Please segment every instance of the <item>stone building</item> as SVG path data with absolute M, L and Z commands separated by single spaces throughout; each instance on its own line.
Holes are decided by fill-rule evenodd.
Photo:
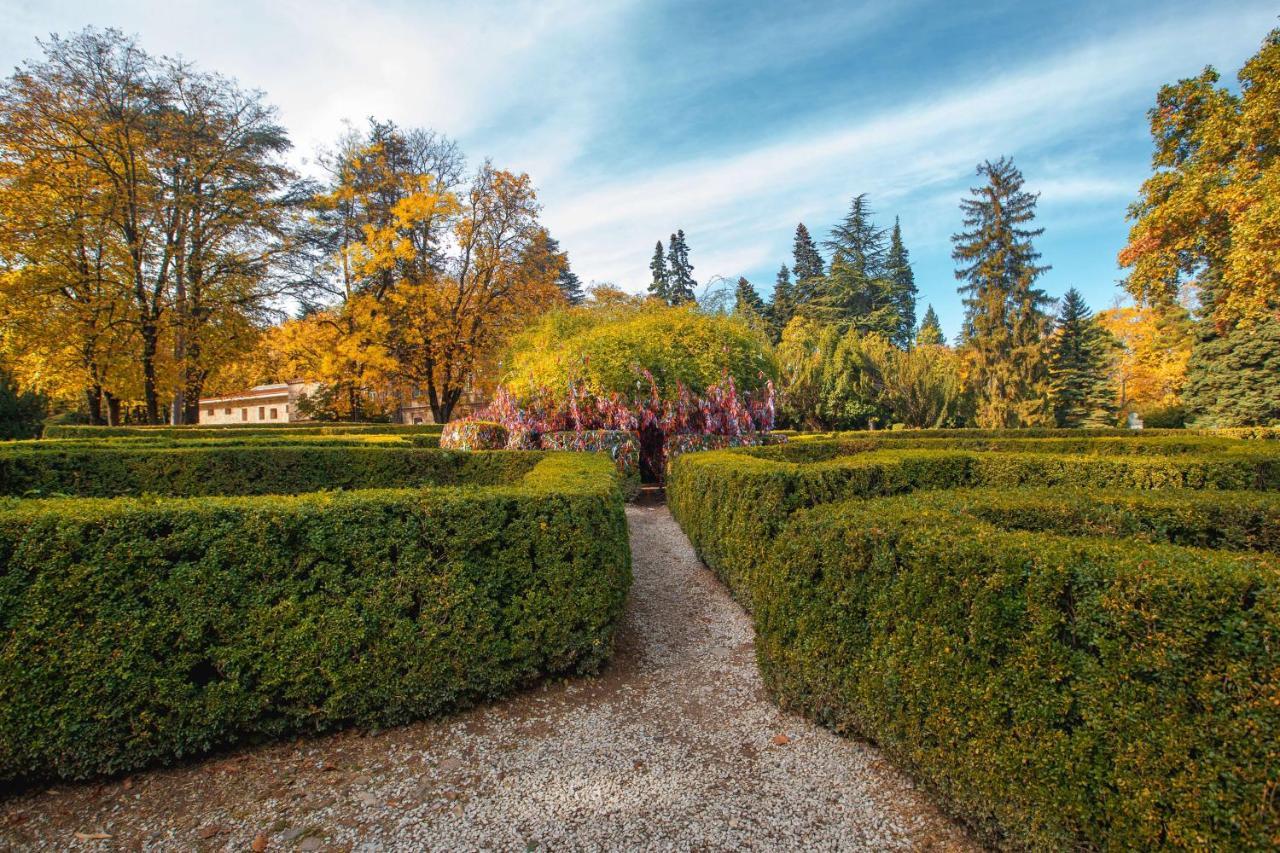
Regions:
M 237 424 L 288 423 L 306 420 L 298 413 L 297 399 L 304 394 L 313 394 L 319 386 L 315 383 L 294 380 L 290 382 L 256 386 L 246 391 L 221 396 L 200 399 L 199 424 L 204 425 Z

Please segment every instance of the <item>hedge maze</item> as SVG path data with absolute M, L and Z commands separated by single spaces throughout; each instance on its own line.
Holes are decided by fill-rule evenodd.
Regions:
M 65 440 L 0 445 L 0 556 L 0 782 L 118 772 L 248 741 L 350 726 L 385 726 L 441 713 L 510 692 L 548 675 L 595 671 L 608 656 L 631 576 L 622 493 L 614 465 L 600 455 L 532 452 L 453 452 L 415 445 L 438 436 L 424 430 L 326 436 L 278 429 L 223 431 L 212 441 L 199 430 L 128 432 L 95 441 L 74 432 Z
M 703 557 L 754 615 L 759 660 L 767 686 L 781 703 L 841 732 L 869 737 L 936 793 L 943 804 L 999 846 L 1046 849 L 1273 848 L 1280 836 L 1280 443 L 1211 435 L 952 433 L 908 433 L 797 437 L 786 445 L 681 455 L 673 464 L 667 492 L 673 513 Z

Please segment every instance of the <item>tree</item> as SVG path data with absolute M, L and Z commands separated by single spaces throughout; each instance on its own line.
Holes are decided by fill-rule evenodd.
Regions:
M 1280 196 L 1280 52 L 1280 30 L 1273 30 L 1239 73 L 1240 94 L 1218 85 L 1219 74 L 1209 66 L 1199 76 L 1161 87 L 1150 120 L 1155 149 L 1152 160 L 1153 171 L 1128 215 L 1134 224 L 1118 260 L 1130 270 L 1124 285 L 1140 306 L 1177 317 L 1187 303 L 1193 306 L 1192 348 L 1188 364 L 1186 404 L 1203 422 L 1223 425 L 1258 423 L 1271 408 L 1265 394 L 1242 382 L 1280 360 L 1272 325 L 1280 321 L 1280 215 L 1274 200 Z
M 930 303 L 918 329 L 915 342 L 917 346 L 945 346 L 945 337 L 942 331 L 938 317 Z
M 794 298 L 795 305 L 801 305 L 807 303 L 817 295 L 821 280 L 825 274 L 825 265 L 816 245 L 804 223 L 799 223 L 796 229 L 793 244 L 793 271 L 795 283 Z
M 679 230 L 671 236 L 668 244 L 667 263 L 667 302 L 672 305 L 679 305 L 695 301 L 694 289 L 696 282 L 692 276 L 693 265 L 689 261 L 687 242 L 683 230 Z
M 567 302 L 572 305 L 580 305 L 586 298 L 579 276 L 571 270 L 567 253 L 563 253 L 564 262 L 556 281 L 558 287 Z
M 871 335 L 860 340 L 860 373 L 863 396 L 875 401 L 891 422 L 919 428 L 941 428 L 959 414 L 964 393 L 958 358 L 951 350 L 940 346 L 923 346 L 904 351 L 880 335 Z
M 580 278 L 570 270 L 567 252 L 561 251 L 559 242 L 545 232 L 543 236 L 531 243 L 528 252 L 529 263 L 546 265 L 538 272 L 554 276 L 558 288 L 568 304 L 579 304 L 585 300 L 586 296 L 582 288 Z
M 0 146 L 7 169 L 4 191 L 47 206 L 33 211 L 4 239 L 16 241 L 3 251 L 26 285 L 15 292 L 58 301 L 65 314 L 77 316 L 64 330 L 78 336 L 81 375 L 91 413 L 135 383 L 149 423 L 159 421 L 162 397 L 173 395 L 175 420 L 195 416 L 195 400 L 212 365 L 246 346 L 286 282 L 270 274 L 280 255 L 290 250 L 283 225 L 295 200 L 293 175 L 281 159 L 290 142 L 259 93 L 242 90 L 234 82 L 175 60 L 155 59 L 118 31 L 87 29 L 73 37 L 42 42 L 43 60 L 21 66 L 0 91 Z M 70 268 L 55 257 L 72 244 L 84 249 L 82 263 Z M 60 219 L 70 227 L 64 239 L 48 240 L 49 226 Z M 121 346 L 128 348 L 123 370 L 112 368 Z M 36 224 L 46 237 L 21 229 Z
M 780 338 L 782 331 L 791 320 L 795 312 L 794 292 L 789 270 L 784 263 L 776 276 L 772 298 L 767 310 L 767 314 L 770 325 L 770 338 L 775 344 Z
M 1219 73 L 1209 66 L 1199 76 L 1161 87 L 1149 116 L 1155 148 L 1152 159 L 1153 173 L 1143 184 L 1139 200 L 1130 207 L 1131 229 L 1127 246 L 1120 253 L 1120 264 L 1131 269 L 1124 286 L 1140 304 L 1167 304 L 1178 301 L 1185 286 L 1195 291 L 1202 315 L 1225 334 L 1234 323 L 1280 316 L 1280 266 L 1274 262 L 1280 251 L 1280 210 L 1273 201 L 1280 196 L 1280 65 L 1280 31 L 1270 31 L 1261 48 L 1239 71 L 1240 94 L 1218 85 Z
M 29 391 L 21 391 L 8 371 L 0 366 L 0 440 L 40 438 L 42 423 L 47 412 L 47 401 L 42 395 Z
M 985 428 L 1017 427 L 1045 425 L 1052 420 L 1046 390 L 1045 340 L 1050 322 L 1043 309 L 1049 298 L 1034 283 L 1049 267 L 1036 264 L 1040 256 L 1032 241 L 1044 230 L 1025 227 L 1034 220 L 1037 195 L 1023 190 L 1023 177 L 1010 160 L 1003 158 L 993 163 L 989 160 L 977 167 L 977 174 L 987 180 L 985 185 L 971 189 L 971 197 L 960 201 L 967 230 L 952 236 L 954 260 L 959 264 L 956 274 L 966 309 L 963 346 L 971 363 L 970 377 L 976 398 L 978 424 Z
M 890 235 L 890 243 L 886 260 L 887 274 L 892 285 L 890 294 L 896 311 L 897 328 L 890 339 L 895 345 L 903 349 L 909 348 L 915 334 L 915 310 L 918 291 L 915 282 L 908 251 L 903 243 L 899 219 L 895 216 L 895 222 Z
M 1180 406 L 1192 344 L 1190 315 L 1180 306 L 1167 310 L 1144 306 L 1129 305 L 1111 308 L 1094 315 L 1097 322 L 1109 332 L 1119 347 L 1113 355 L 1111 385 L 1117 392 L 1117 402 L 1120 413 L 1137 412 L 1146 417 L 1157 410 L 1171 410 Z
M 879 334 L 894 341 L 901 337 L 900 299 L 895 292 L 895 284 L 887 266 L 888 254 L 884 230 L 874 226 L 871 212 L 864 194 L 855 197 L 845 218 L 834 228 L 826 246 L 832 257 L 831 266 L 816 295 L 806 307 L 813 316 L 865 334 Z
M 396 236 L 401 229 L 415 229 L 422 219 L 454 210 L 453 233 L 454 253 L 445 259 L 441 269 L 423 266 L 421 276 L 399 278 L 386 293 L 387 346 L 401 377 L 425 391 L 435 422 L 447 422 L 466 390 L 477 382 L 481 374 L 493 375 L 495 358 L 511 336 L 531 318 L 552 307 L 561 297 L 556 281 L 555 264 L 538 254 L 537 245 L 546 252 L 545 231 L 538 225 L 536 194 L 527 175 L 497 170 L 486 162 L 477 172 L 461 202 L 429 186 L 403 200 L 395 209 L 396 226 L 390 234 L 371 233 L 359 255 L 366 275 L 400 262 L 407 245 Z
M 664 253 L 662 241 L 658 241 L 650 265 L 651 274 L 652 278 L 648 288 L 650 295 L 664 302 L 669 302 L 669 289 L 667 261 Z
M 1261 318 L 1252 324 L 1236 324 L 1224 333 L 1219 333 L 1212 324 L 1202 324 L 1188 363 L 1184 399 L 1188 409 L 1197 415 L 1195 425 L 1209 427 L 1275 425 L 1280 423 L 1280 321 L 1269 318 Z
M 1111 364 L 1113 352 L 1117 344 L 1106 329 L 1097 323 L 1080 293 L 1072 286 L 1061 301 L 1055 330 L 1049 342 L 1049 360 L 1048 367 L 1050 400 L 1056 425 L 1063 428 L 1110 426 L 1114 424 L 1117 408 L 1116 392 L 1111 383 Z
M 742 315 L 762 319 L 764 318 L 766 311 L 764 303 L 750 282 L 744 277 L 739 277 L 735 290 L 735 312 Z

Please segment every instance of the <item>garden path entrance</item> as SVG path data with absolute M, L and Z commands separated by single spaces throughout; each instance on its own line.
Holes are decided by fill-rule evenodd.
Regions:
M 750 620 L 700 561 L 662 503 L 627 507 L 635 578 L 614 661 L 600 677 L 562 681 L 440 721 L 415 724 L 379 733 L 348 733 L 256 748 L 98 784 L 68 784 L 0 801 L 0 847 L 116 849 L 496 849 L 501 850 L 634 849 L 761 850 L 794 849 L 970 849 L 974 844 L 871 745 L 841 738 L 781 711 L 768 699 L 757 671 Z

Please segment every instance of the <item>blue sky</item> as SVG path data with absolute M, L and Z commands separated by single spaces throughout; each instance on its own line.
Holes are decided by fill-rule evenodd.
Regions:
M 653 243 L 680 227 L 686 231 L 698 280 L 747 275 L 767 297 L 799 220 L 821 239 L 855 193 L 865 192 L 885 226 L 898 214 L 915 265 L 921 305 L 934 304 L 949 335 L 961 321 L 948 238 L 959 226 L 958 205 L 980 160 L 1011 155 L 1041 199 L 1042 253 L 1053 269 L 1042 282 L 1054 297 L 1075 284 L 1095 308 L 1107 307 L 1117 295 L 1115 257 L 1126 235 L 1125 211 L 1150 167 L 1146 115 L 1159 85 L 1214 64 L 1228 81 L 1280 18 L 1271 2 L 830 2 L 669 2 L 617 0 L 482 3 L 312 0 L 233 2 L 0 0 L 0 64 L 7 69 L 36 53 L 35 38 L 92 24 L 134 32 L 151 52 L 178 54 L 265 91 L 292 133 L 300 167 L 337 134 L 344 118 L 358 122 L 371 115 L 434 128 L 458 139 L 470 158 L 529 172 L 539 188 L 546 222 L 583 278 L 643 290 Z

